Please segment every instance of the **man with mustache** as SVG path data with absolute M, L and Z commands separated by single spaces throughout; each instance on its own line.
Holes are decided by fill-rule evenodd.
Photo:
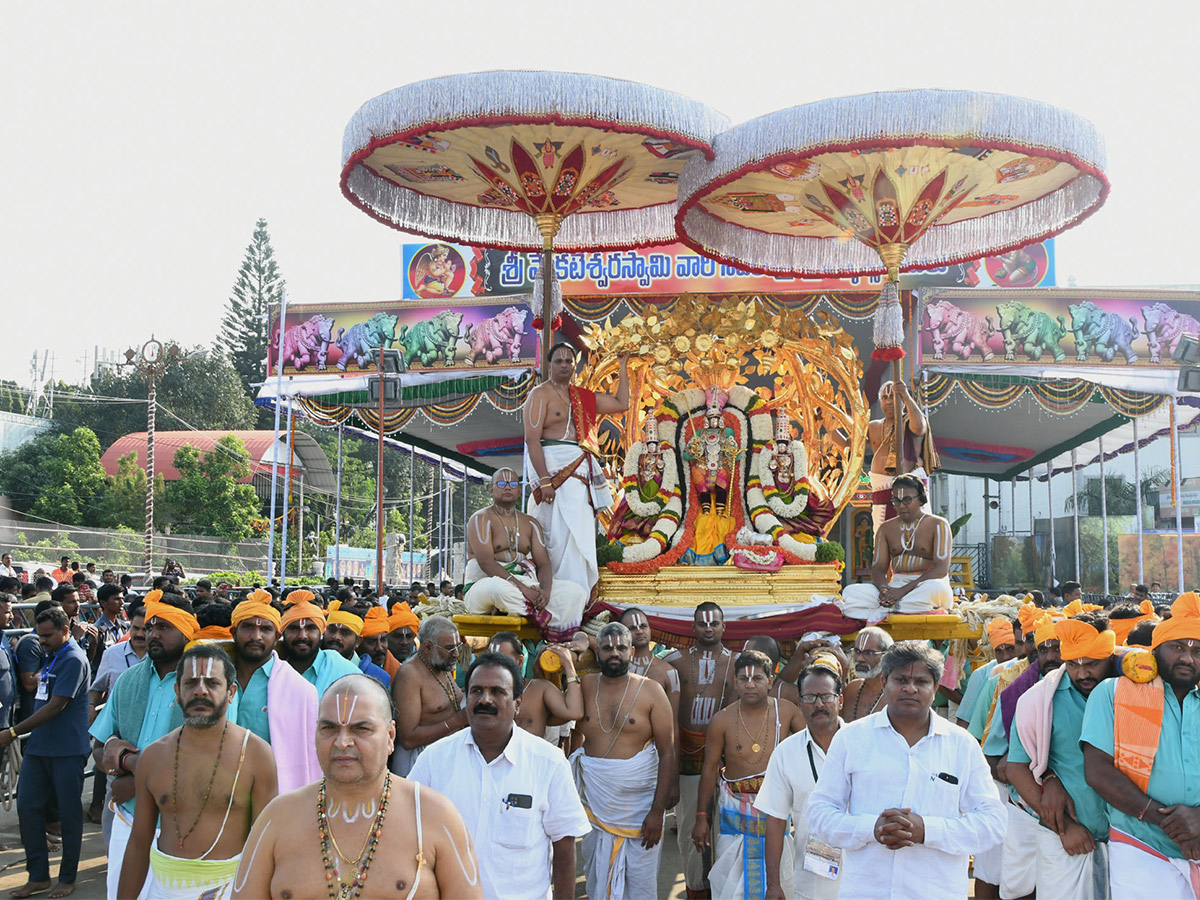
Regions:
M 357 673 L 340 678 L 322 697 L 314 740 L 321 767 L 319 781 L 274 799 L 253 824 L 234 883 L 233 900 L 381 897 L 481 900 L 483 894 L 474 846 L 459 813 L 446 797 L 417 783 L 389 775 L 387 761 L 396 734 L 389 695 L 376 680 Z
M 391 687 L 395 707 L 397 741 L 392 760 L 392 772 L 406 776 L 422 750 L 428 745 L 465 727 L 467 723 L 466 713 L 462 706 L 462 693 L 453 677 L 462 644 L 456 626 L 449 618 L 434 615 L 425 619 L 419 630 L 420 647 L 417 653 L 401 667 Z
M 766 816 L 755 811 L 753 805 L 771 757 L 780 741 L 805 727 L 799 709 L 789 701 L 770 696 L 775 667 L 767 655 L 753 650 L 741 653 L 734 663 L 736 702 L 715 714 L 708 728 L 694 826 L 690 837 L 700 853 L 716 852 L 709 877 L 714 897 L 764 898 L 766 887 L 765 857 L 762 852 L 766 831 Z M 716 822 L 710 827 L 709 816 L 716 793 Z
M 524 686 L 519 667 L 508 654 L 489 651 L 475 658 L 467 673 L 466 709 L 469 727 L 431 745 L 414 764 L 409 779 L 445 794 L 462 814 L 477 851 L 483 896 L 527 900 L 575 897 L 575 839 L 591 831 L 565 758 L 557 748 L 519 726 L 514 721 L 525 701 Z
M 635 607 L 629 607 L 623 612 L 618 620 L 630 630 L 633 650 L 631 658 L 631 671 L 657 681 L 667 694 L 676 723 L 678 719 L 680 699 L 680 684 L 679 675 L 675 667 L 653 653 L 650 648 L 651 636 L 651 628 L 646 613 Z M 678 731 L 675 742 L 678 746 Z
M 887 650 L 894 644 L 894 639 L 884 630 L 876 626 L 869 626 L 860 630 L 855 640 L 854 657 L 854 678 L 846 688 L 843 708 L 845 721 L 850 722 L 874 713 L 883 700 L 884 686 L 882 674 L 882 659 Z
M 323 696 L 328 687 L 339 678 L 357 671 L 356 667 L 335 650 L 321 650 L 321 641 L 326 628 L 325 611 L 315 603 L 315 596 L 307 590 L 293 590 L 288 595 L 289 604 L 281 617 L 283 656 L 290 665 L 315 688 L 319 697 Z
M 589 898 L 648 898 L 658 896 L 657 882 L 664 815 L 675 791 L 676 766 L 674 744 L 675 727 L 666 694 L 658 683 L 629 671 L 633 645 L 628 628 L 616 621 L 602 627 L 595 646 L 601 672 L 583 678 L 585 714 L 573 733 L 571 758 L 576 784 L 594 830 L 583 838 L 582 851 Z
M 553 644 L 545 647 L 558 657 L 564 682 L 561 689 L 545 678 L 533 678 L 525 681 L 518 708 L 515 712 L 516 722 L 521 728 L 548 741 L 557 746 L 561 738 L 559 726 L 575 722 L 584 716 L 584 705 L 580 678 L 576 673 L 570 646 Z M 503 654 L 512 660 L 520 671 L 524 670 L 525 657 L 519 636 L 513 632 L 498 632 L 489 641 L 488 652 Z
M 1085 781 L 1083 754 L 1079 742 L 1087 698 L 1101 682 L 1117 675 L 1116 636 L 1102 615 L 1088 613 L 1054 624 L 1064 664 L 1040 680 L 1019 698 L 1009 740 L 1006 777 L 1038 819 L 1036 832 L 1035 885 L 1041 896 L 1075 900 L 1107 897 L 1108 816 L 1104 802 Z
M 375 664 L 367 654 L 359 654 L 369 608 L 365 606 L 342 606 L 326 615 L 326 631 L 322 639 L 322 649 L 337 652 L 363 674 L 376 679 L 386 688 L 390 689 L 391 680 L 385 670 Z M 374 607 L 383 618 L 386 623 L 386 616 L 381 608 Z
M 392 601 L 388 618 L 387 647 L 392 657 L 401 665 L 409 660 L 415 652 L 417 634 L 420 623 L 407 602 L 403 600 Z M 390 676 L 394 678 L 399 670 L 399 664 L 395 670 L 388 669 Z
M 277 792 L 275 762 L 269 745 L 243 727 L 230 723 L 225 715 L 237 690 L 234 664 L 219 645 L 201 643 L 184 652 L 178 665 L 175 689 L 184 725 L 144 749 L 136 778 L 135 795 L 137 802 L 134 824 L 122 865 L 118 893 L 119 897 L 136 897 L 150 872 L 149 898 L 193 897 L 207 893 L 216 896 L 230 888 L 250 826 Z
M 1140 684 L 1124 676 L 1101 682 L 1088 698 L 1081 734 L 1086 781 L 1106 802 L 1109 824 L 1109 868 L 1111 897 L 1122 898 L 1152 893 L 1156 900 L 1194 899 L 1200 858 L 1200 773 L 1194 758 L 1200 742 L 1200 601 L 1194 591 L 1179 595 L 1171 608 L 1171 618 L 1156 625 L 1151 646 L 1159 674 L 1152 680 Z
M 178 662 L 187 644 L 200 629 L 189 602 L 181 596 L 152 590 L 145 597 L 145 613 L 147 658 L 128 669 L 116 679 L 106 703 L 90 728 L 90 735 L 104 746 L 94 753 L 101 769 L 112 778 L 110 786 L 114 816 L 108 847 L 107 897 L 116 898 L 123 859 L 131 832 L 135 813 L 134 779 L 140 760 L 140 751 L 183 724 L 182 710 L 178 705 L 175 689 Z
M 789 872 L 797 900 L 836 900 L 838 895 L 841 854 L 838 848 L 823 848 L 814 840 L 810 844 L 807 812 L 808 800 L 816 785 L 833 737 L 844 723 L 841 717 L 843 683 L 836 656 L 818 653 L 800 676 L 800 709 L 808 726 L 781 742 L 772 755 L 762 786 L 753 805 L 768 816 L 764 852 L 766 868 L 766 899 L 783 900 Z M 794 837 L 787 834 L 789 817 L 795 828 Z
M 943 657 L 922 641 L 906 641 L 895 644 L 884 656 L 882 670 L 885 686 L 885 707 L 878 712 L 840 728 L 832 740 L 817 786 L 809 800 L 808 819 L 812 834 L 822 842 L 841 849 L 845 864 L 840 887 L 841 896 L 859 898 L 921 897 L 958 900 L 969 895 L 968 856 L 1002 840 L 1006 817 L 980 748 L 967 733 L 934 714 L 930 708 L 943 673 Z
M 254 591 L 235 606 L 231 615 L 234 649 L 233 657 L 238 688 L 236 707 L 230 711 L 230 719 L 253 733 L 271 746 L 275 760 L 279 792 L 288 792 L 315 780 L 320 772 L 312 742 L 315 726 L 318 700 L 315 688 L 274 653 L 281 624 L 281 615 L 270 603 L 271 597 L 265 590 Z

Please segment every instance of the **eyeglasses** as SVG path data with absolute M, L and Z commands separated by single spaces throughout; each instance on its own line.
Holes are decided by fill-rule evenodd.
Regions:
M 893 497 L 890 502 L 892 506 L 897 506 L 906 505 L 916 499 L 916 495 L 909 495 L 911 496 Z
M 802 703 L 811 704 L 821 703 L 827 705 L 833 704 L 840 695 L 836 693 L 827 693 L 813 694 L 810 693 L 806 694 L 802 694 L 798 697 Z
M 510 487 L 515 488 L 520 486 L 520 482 L 515 480 L 509 481 L 500 480 L 500 481 L 495 482 L 495 486 L 501 488 L 508 488 Z
M 860 649 L 856 648 L 854 652 L 857 656 L 872 657 L 881 657 L 885 651 L 881 650 L 876 650 Z

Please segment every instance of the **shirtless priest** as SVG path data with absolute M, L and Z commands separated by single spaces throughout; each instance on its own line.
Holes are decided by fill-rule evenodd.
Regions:
M 136 812 L 120 875 L 118 897 L 138 897 L 151 872 L 146 897 L 166 898 L 227 895 L 251 826 L 276 793 L 276 764 L 269 744 L 225 716 L 238 686 L 233 661 L 217 644 L 206 643 L 186 651 L 179 662 L 175 691 L 185 724 L 143 749 L 135 780 Z M 154 839 L 161 821 L 161 833 Z
M 276 799 L 261 813 L 251 833 L 234 884 L 234 900 L 353 898 L 482 898 L 474 847 L 458 812 L 443 795 L 388 773 L 387 760 L 396 734 L 388 693 L 378 681 L 360 673 L 339 678 L 322 697 L 317 722 L 316 747 L 324 779 Z
M 502 614 L 528 616 L 535 620 L 543 637 L 552 643 L 569 641 L 580 625 L 589 588 L 554 574 L 544 535 L 537 519 L 520 511 L 517 506 L 521 491 L 519 478 L 511 468 L 500 468 L 491 478 L 492 505 L 478 511 L 470 518 L 467 529 L 467 557 L 465 580 L 470 586 L 465 595 L 468 613 L 481 616 L 498 610 Z
M 951 552 L 951 535 L 949 523 L 945 519 L 922 511 L 927 502 L 925 486 L 915 475 L 901 475 L 892 484 L 892 505 L 897 509 L 897 517 L 886 521 L 877 532 L 875 558 L 871 571 L 871 583 L 848 585 L 843 591 L 843 613 L 846 617 L 863 619 L 874 625 L 892 613 L 921 614 L 937 609 L 949 609 L 954 601 L 948 575 Z

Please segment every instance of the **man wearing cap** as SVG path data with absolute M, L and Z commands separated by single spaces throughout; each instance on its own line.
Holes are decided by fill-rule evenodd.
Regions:
M 323 649 L 334 651 L 340 654 L 363 674 L 374 678 L 389 689 L 391 680 L 383 669 L 375 665 L 367 655 L 358 655 L 365 622 L 364 615 L 365 611 L 361 606 L 348 609 L 343 606 L 329 613 L 326 618 L 326 627 L 322 642 Z
M 1106 629 L 1103 617 L 1086 613 L 1077 618 L 1057 622 L 1054 626 L 1064 664 L 1053 670 L 1020 697 L 1010 733 L 1006 770 L 1007 779 L 1038 818 L 1034 885 L 1041 895 L 1066 900 L 1084 900 L 1107 897 L 1107 854 L 1108 820 L 1104 802 L 1086 783 L 1079 740 L 1087 698 L 1097 685 L 1116 674 L 1114 633 Z
M 281 661 L 275 651 L 281 624 L 281 615 L 270 603 L 271 595 L 262 589 L 251 593 L 232 610 L 231 621 L 234 643 L 234 661 L 239 689 L 235 695 L 238 702 L 236 712 L 231 705 L 228 718 L 270 744 L 275 757 L 279 792 L 285 793 L 311 783 L 321 776 L 314 743 L 318 699 L 315 688 L 292 668 Z
M 108 699 L 90 729 L 90 735 L 104 747 L 96 753 L 101 769 L 111 777 L 114 818 L 108 845 L 108 898 L 116 897 L 122 862 L 131 831 L 134 812 L 134 778 L 141 750 L 183 724 L 183 715 L 177 703 L 175 688 L 177 664 L 186 646 L 199 629 L 189 601 L 178 595 L 165 595 L 160 591 L 151 591 L 146 596 L 145 615 L 147 658 L 126 670 L 115 681 Z
M 1087 783 L 1106 801 L 1109 824 L 1110 889 L 1112 898 L 1152 895 L 1158 900 L 1194 899 L 1200 874 L 1200 712 L 1200 599 L 1194 591 L 1181 594 L 1171 607 L 1171 618 L 1155 626 L 1151 645 L 1158 673 L 1153 680 L 1138 683 L 1123 675 L 1101 683 L 1091 692 L 1084 715 L 1081 738 Z
M 416 638 L 420 623 L 406 601 L 396 601 L 392 606 L 388 621 L 387 644 L 390 658 L 396 660 L 397 664 L 394 670 L 385 664 L 389 676 L 395 678 L 400 666 L 411 658 L 416 648 Z
M 358 669 L 335 650 L 321 650 L 320 645 L 326 626 L 325 611 L 314 602 L 314 595 L 306 590 L 293 590 L 287 595 L 291 605 L 287 607 L 281 618 L 283 655 L 290 666 L 315 687 L 318 697 L 322 697 L 331 684 L 342 676 L 356 673 Z

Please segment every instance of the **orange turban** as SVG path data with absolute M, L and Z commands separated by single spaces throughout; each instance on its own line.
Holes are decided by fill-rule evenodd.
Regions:
M 1055 635 L 1060 642 L 1060 654 L 1064 661 L 1086 658 L 1093 659 L 1105 659 L 1111 657 L 1115 651 L 1116 641 L 1116 634 L 1110 630 L 1100 631 L 1085 622 L 1071 619 L 1055 623 L 1054 629 Z
M 1150 614 L 1144 614 L 1138 617 L 1121 619 L 1113 618 L 1109 620 L 1109 627 L 1116 634 L 1117 644 L 1122 646 L 1126 645 L 1130 632 L 1145 620 L 1156 621 L 1157 619 L 1151 608 Z M 1143 605 L 1147 605 L 1150 601 L 1145 601 Z
M 363 637 L 369 637 L 389 634 L 389 618 L 383 607 L 373 606 L 365 616 L 361 633 Z
M 1156 648 L 1165 642 L 1181 639 L 1200 639 L 1200 597 L 1194 592 L 1189 591 L 1178 596 L 1171 607 L 1172 615 L 1154 628 L 1151 649 Z
M 323 632 L 326 624 L 325 612 L 313 602 L 302 601 L 293 604 L 286 609 L 281 618 L 281 631 L 293 623 L 304 620 L 313 620 Z M 311 592 L 293 592 L 289 594 L 289 598 L 298 593 L 305 593 L 312 597 Z
M 196 634 L 193 640 L 198 641 L 227 641 L 232 640 L 232 635 L 230 629 L 226 627 L 217 625 L 209 625 L 201 628 Z
M 1143 614 L 1145 616 L 1156 616 L 1153 602 L 1148 599 L 1143 601 L 1139 605 L 1139 609 Z
M 341 609 L 342 603 L 340 600 L 333 600 L 328 604 L 327 608 L 327 612 L 331 614 Z
M 327 625 L 342 625 L 348 628 L 360 637 L 363 633 L 364 620 L 355 614 L 338 609 L 330 613 L 326 619 Z
M 152 591 L 147 597 L 145 620 L 148 625 L 152 618 L 159 618 L 167 622 L 181 632 L 188 641 L 193 640 L 200 629 L 196 617 L 190 613 L 161 601 L 162 591 Z M 153 598 L 154 593 L 159 596 Z
M 270 621 L 274 626 L 277 632 L 281 630 L 281 617 L 279 612 L 273 607 L 269 605 L 270 594 L 260 590 L 252 593 L 234 607 L 231 616 L 231 629 L 236 630 L 240 623 L 249 619 L 258 617 Z
M 419 620 L 412 611 L 406 600 L 393 605 L 391 614 L 388 619 L 388 632 L 390 633 L 404 627 L 410 628 L 415 635 L 419 630 Z
M 1011 622 L 1003 617 L 997 617 L 990 620 L 986 626 L 986 630 L 990 644 L 994 648 L 1002 646 L 1015 644 L 1015 633 Z
M 1035 646 L 1039 646 L 1047 640 L 1057 639 L 1055 619 L 1051 614 L 1045 614 L 1034 624 Z
M 1018 620 L 1023 633 L 1027 635 L 1032 633 L 1038 621 L 1045 615 L 1045 611 L 1032 604 L 1026 604 L 1021 606 L 1018 612 Z
M 296 589 L 288 592 L 284 602 L 290 604 L 315 603 L 316 599 L 314 594 L 310 591 L 302 589 Z
M 1069 618 L 1073 618 L 1083 612 L 1095 611 L 1104 609 L 1101 605 L 1083 603 L 1079 598 L 1064 606 L 1062 611 L 1065 616 Z

